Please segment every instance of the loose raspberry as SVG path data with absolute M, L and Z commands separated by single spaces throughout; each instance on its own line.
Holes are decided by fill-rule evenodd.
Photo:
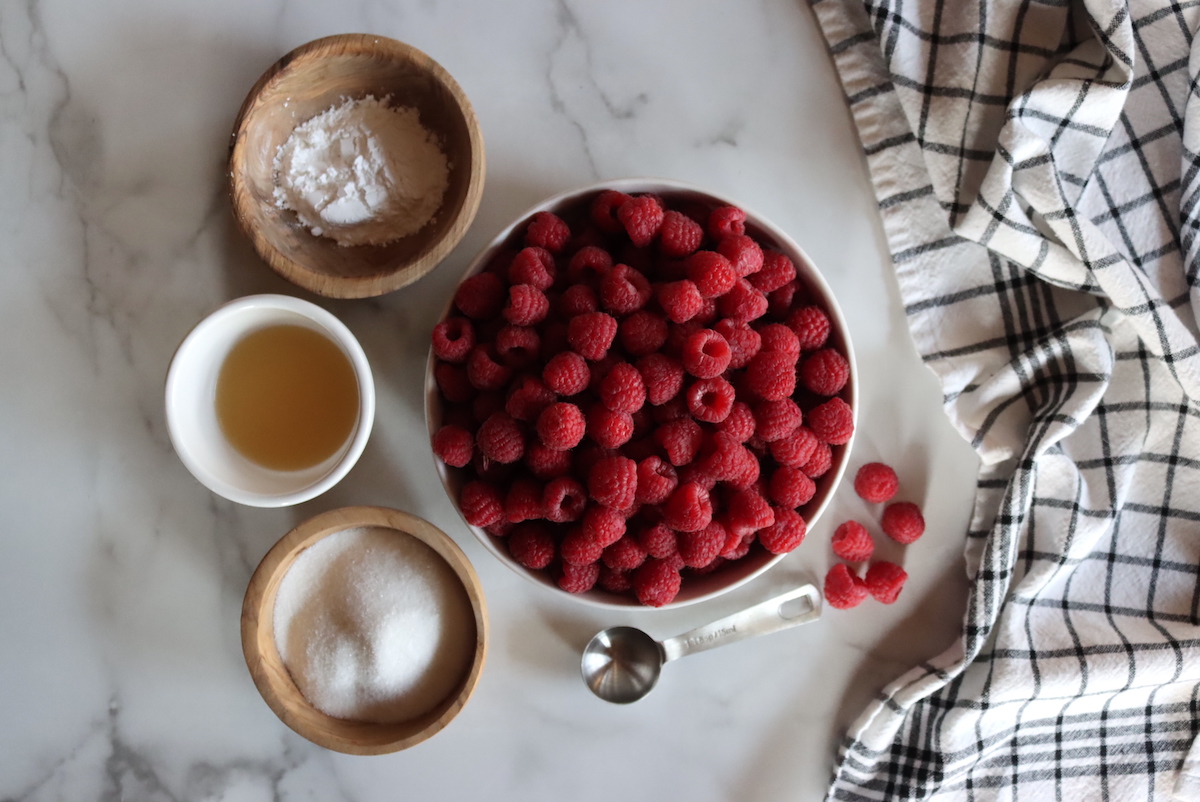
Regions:
M 647 606 L 660 607 L 671 602 L 677 595 L 681 585 L 681 577 L 678 569 L 669 563 L 659 559 L 649 559 L 633 573 L 633 589 L 640 603 Z
M 685 344 L 690 337 L 706 327 L 694 318 L 681 324 L 669 325 L 668 338 L 661 352 L 677 359 L 681 359 Z
M 885 507 L 881 521 L 881 527 L 886 534 L 898 543 L 909 544 L 918 539 L 925 531 L 925 523 L 920 510 L 916 505 L 910 502 L 894 502 Z
M 483 528 L 486 533 L 494 537 L 502 538 L 508 536 L 515 527 L 515 525 L 503 519 Z
M 599 393 L 602 403 L 609 409 L 615 412 L 632 413 L 642 408 L 646 399 L 646 387 L 643 379 L 637 368 L 627 363 L 617 363 L 600 382 Z
M 718 430 L 730 435 L 739 443 L 744 443 L 754 434 L 756 425 L 755 416 L 748 405 L 740 401 L 735 401 L 731 407 L 730 411 L 726 418 L 717 425 Z
M 616 354 L 610 353 L 601 359 L 589 364 L 590 375 L 587 389 L 594 393 L 599 393 L 599 388 L 601 383 L 608 374 L 612 367 L 622 361 Z
M 703 437 L 703 432 L 695 421 L 689 418 L 681 418 L 662 424 L 654 433 L 654 437 L 662 448 L 671 464 L 677 467 L 692 462 L 699 450 Z
M 515 462 L 520 459 L 524 452 L 524 437 L 518 422 L 504 412 L 496 412 L 481 425 L 476 437 L 480 452 L 489 459 L 506 464 Z
M 891 604 L 896 601 L 909 575 L 899 565 L 886 561 L 879 561 L 868 568 L 864 583 L 868 592 L 877 600 L 885 604 Z
M 802 506 L 810 501 L 815 494 L 815 484 L 810 478 L 797 468 L 781 466 L 772 473 L 769 489 L 771 499 L 781 506 L 794 509 Z
M 543 489 L 541 484 L 531 479 L 517 479 L 510 486 L 504 502 L 506 520 L 514 524 L 522 521 L 540 519 L 544 517 L 544 510 L 542 505 Z
M 463 280 L 456 291 L 455 298 L 455 306 L 467 317 L 477 320 L 485 320 L 493 318 L 499 313 L 505 301 L 504 284 L 501 278 L 491 273 L 480 273 Z
M 632 588 L 632 572 L 614 570 L 600 562 L 598 584 L 605 590 L 611 593 L 622 595 L 628 593 Z
M 697 457 L 696 464 L 706 473 L 718 481 L 726 481 L 738 475 L 742 468 L 743 453 L 745 450 L 737 440 L 727 434 L 716 432 L 706 438 Z
M 780 400 L 791 396 L 795 389 L 796 375 L 794 364 L 786 355 L 774 352 L 760 352 L 751 359 L 744 375 L 747 387 L 752 393 L 765 400 Z
M 536 429 L 541 442 L 549 448 L 561 451 L 572 449 L 582 440 L 586 430 L 586 421 L 582 412 L 575 404 L 564 402 L 555 402 L 546 407 L 537 418 Z
M 675 468 L 669 463 L 657 456 L 649 456 L 639 462 L 638 469 L 636 500 L 649 504 L 660 504 L 668 498 L 678 484 L 678 477 Z
M 675 532 L 663 523 L 658 523 L 641 529 L 636 536 L 639 543 L 649 556 L 660 559 L 665 559 L 677 553 L 677 536 Z
M 504 410 L 514 419 L 532 423 L 537 421 L 544 410 L 556 401 L 556 395 L 539 379 L 532 376 L 523 376 L 514 385 L 505 404 Z
M 718 377 L 709 379 L 698 379 L 687 389 L 687 402 L 689 411 L 698 420 L 710 423 L 719 423 L 725 419 L 731 411 L 736 395 L 734 388 L 723 378 Z
M 751 284 L 762 293 L 769 293 L 785 285 L 796 278 L 796 268 L 790 259 L 785 255 L 777 251 L 765 251 L 762 268 L 748 278 Z
M 618 510 L 630 509 L 634 505 L 637 482 L 637 467 L 633 460 L 623 457 L 615 456 L 599 460 L 588 473 L 588 487 L 591 498 L 604 506 Z
M 693 532 L 680 532 L 678 539 L 678 551 L 686 566 L 693 568 L 702 568 L 712 563 L 725 546 L 728 536 L 728 532 L 722 524 L 716 521 L 711 521 L 707 526 L 700 530 Z
M 799 426 L 791 434 L 770 443 L 771 456 L 782 465 L 800 468 L 808 463 L 818 445 L 817 439 L 807 427 Z M 812 479 L 813 474 L 806 472 Z
M 718 298 L 730 290 L 738 279 L 737 273 L 727 258 L 714 251 L 698 251 L 687 258 L 686 265 L 688 278 L 695 284 L 702 298 L 707 299 Z
M 524 284 L 509 286 L 508 293 L 508 299 L 502 310 L 503 317 L 511 323 L 520 326 L 532 326 L 542 321 L 549 312 L 549 301 L 543 292 L 532 285 Z
M 679 259 L 688 256 L 699 248 L 703 240 L 704 233 L 702 227 L 698 223 L 682 213 L 668 210 L 664 214 L 660 235 L 659 251 L 665 256 L 675 259 Z
M 494 346 L 481 344 L 473 349 L 467 360 L 466 367 L 466 376 L 472 386 L 481 390 L 496 390 L 505 386 L 512 377 L 512 369 L 505 365 L 495 350 Z
M 528 446 L 524 460 L 526 466 L 535 477 L 543 481 L 547 481 L 567 475 L 571 469 L 571 461 L 572 455 L 570 451 L 552 449 L 541 442 L 533 442 Z
M 495 341 L 495 351 L 505 365 L 514 369 L 522 369 L 532 364 L 538 358 L 540 349 L 540 338 L 536 330 L 532 328 L 517 326 L 506 326 L 497 333 Z
M 717 299 L 709 298 L 704 301 L 700 309 L 692 320 L 702 326 L 709 327 L 718 319 L 718 314 Z
M 894 470 L 886 464 L 874 462 L 863 465 L 858 471 L 855 477 L 854 486 L 856 493 L 863 499 L 871 503 L 882 503 L 891 499 L 898 490 L 898 478 Z
M 760 479 L 760 463 L 755 453 L 743 446 L 739 458 L 740 464 L 735 475 L 725 481 L 729 487 L 737 489 L 746 489 L 754 485 Z
M 730 290 L 719 299 L 718 308 L 720 314 L 727 318 L 742 322 L 749 322 L 757 319 L 766 313 L 769 303 L 765 295 L 751 285 L 744 279 L 738 279 Z
M 864 562 L 870 559 L 874 550 L 874 543 L 866 528 L 856 521 L 850 520 L 839 525 L 834 532 L 831 543 L 834 554 L 846 562 Z
M 626 532 L 626 518 L 620 511 L 601 506 L 591 505 L 585 510 L 582 522 L 582 532 L 590 539 L 598 544 L 602 549 L 618 541 Z
M 816 351 L 804 361 L 800 370 L 801 379 L 809 390 L 818 395 L 831 396 L 839 392 L 845 385 L 849 377 L 849 365 L 845 358 L 835 350 L 829 348 Z
M 603 190 L 594 200 L 591 206 L 590 213 L 591 219 L 600 230 L 607 234 L 617 234 L 624 230 L 623 225 L 617 215 L 618 209 L 625 203 L 631 200 L 630 196 L 614 190 Z
M 656 296 L 661 307 L 671 321 L 675 323 L 682 323 L 691 319 L 699 312 L 704 305 L 704 300 L 697 286 L 691 281 L 686 279 L 657 285 Z
M 634 430 L 633 419 L 629 413 L 612 411 L 602 404 L 594 404 L 587 413 L 587 435 L 595 442 L 603 447 L 613 449 L 618 448 L 626 443 L 632 438 Z
M 570 530 L 563 538 L 559 546 L 559 554 L 564 563 L 576 566 L 586 566 L 597 562 L 601 558 L 605 547 L 578 527 Z
M 641 196 L 626 200 L 617 210 L 617 216 L 634 245 L 639 248 L 646 247 L 658 233 L 664 221 L 664 210 L 653 197 Z
M 713 475 L 702 465 L 697 462 L 693 462 L 685 466 L 682 466 L 679 470 L 680 484 L 688 483 L 695 484 L 710 492 L 716 487 L 718 481 L 717 477 Z
M 707 526 L 712 520 L 713 506 L 707 490 L 694 482 L 684 482 L 673 492 L 663 506 L 664 523 L 679 532 L 697 531 Z
M 616 264 L 601 278 L 599 296 L 603 308 L 614 315 L 626 315 L 642 308 L 653 295 L 650 284 L 642 273 L 624 264 Z
M 566 396 L 573 396 L 586 389 L 590 378 L 590 372 L 584 357 L 572 351 L 564 351 L 552 357 L 543 369 L 542 378 L 548 388 L 559 395 Z
M 818 441 L 813 449 L 811 456 L 803 465 L 799 466 L 801 471 L 814 480 L 824 475 L 832 467 L 832 453 L 829 445 Z
M 617 321 L 609 315 L 602 312 L 594 312 L 581 315 L 571 319 L 568 324 L 568 340 L 572 348 L 587 359 L 594 361 L 603 359 L 612 344 L 618 329 Z
M 599 247 L 590 245 L 582 248 L 572 256 L 568 263 L 567 272 L 568 279 L 577 285 L 582 284 L 586 286 L 597 284 L 603 276 L 613 266 L 613 259 L 609 252 Z
M 586 506 L 587 499 L 586 492 L 582 485 L 574 479 L 566 476 L 561 476 L 552 480 L 545 486 L 541 502 L 543 514 L 546 519 L 556 523 L 563 523 L 578 520 Z
M 787 318 L 786 325 L 796 333 L 802 349 L 808 351 L 819 349 L 824 345 L 830 332 L 831 326 L 830 320 L 821 309 L 815 306 L 806 306 L 796 310 Z
M 758 531 L 757 536 L 760 543 L 769 551 L 774 554 L 781 554 L 790 552 L 800 545 L 804 539 L 807 531 L 806 523 L 803 517 L 794 510 L 776 506 L 773 510 L 775 517 L 774 523 Z
M 785 320 L 789 315 L 794 306 L 802 301 L 803 295 L 798 281 L 794 280 L 768 294 L 768 312 L 778 319 Z
M 668 333 L 668 325 L 665 319 L 644 310 L 634 312 L 619 323 L 618 336 L 622 346 L 628 354 L 635 357 L 648 355 L 658 351 L 666 341 Z
M 739 208 L 732 206 L 722 206 L 712 210 L 708 217 L 706 225 L 706 232 L 711 239 L 718 242 L 725 237 L 735 235 L 741 235 L 745 233 L 745 212 Z
M 546 525 L 539 522 L 526 522 L 517 525 L 506 539 L 510 555 L 519 563 L 528 568 L 538 570 L 546 567 L 553 561 L 555 554 L 555 542 Z
M 653 423 L 660 425 L 681 418 L 689 418 L 690 414 L 687 408 L 686 399 L 683 394 L 678 394 L 660 405 L 652 408 L 651 412 Z
M 739 560 L 748 554 L 753 541 L 753 535 L 750 539 L 730 541 L 722 552 L 721 557 L 728 561 L 734 561 Z
M 459 494 L 459 508 L 468 524 L 481 527 L 486 527 L 501 521 L 504 516 L 503 500 L 496 488 L 482 481 L 475 480 L 465 484 Z
M 604 549 L 602 557 L 603 562 L 609 567 L 616 570 L 629 571 L 637 568 L 647 559 L 647 553 L 634 538 L 627 535 Z
M 571 234 L 567 224 L 553 213 L 543 211 L 535 214 L 525 233 L 525 241 L 527 245 L 542 248 L 551 253 L 559 253 L 570 238 Z
M 731 357 L 730 347 L 724 338 L 713 329 L 702 329 L 689 337 L 684 345 L 681 357 L 682 364 L 687 372 L 700 379 L 710 379 L 721 375 L 729 365 Z
M 725 338 L 730 348 L 731 356 L 729 367 L 733 369 L 739 369 L 744 368 L 761 348 L 762 341 L 760 335 L 745 322 L 728 318 L 719 321 L 714 325 L 714 329 Z
M 464 362 L 475 345 L 476 340 L 474 330 L 469 320 L 458 317 L 451 317 L 435 326 L 432 336 L 432 349 L 436 357 L 447 362 L 458 364 Z
M 585 284 L 573 284 L 565 289 L 559 297 L 556 306 L 557 314 L 566 319 L 591 312 L 599 311 L 599 300 L 594 288 Z
M 788 436 L 803 422 L 803 415 L 798 405 L 789 397 L 774 401 L 759 401 L 754 406 L 755 432 L 764 442 L 772 442 Z
M 595 585 L 600 574 L 601 566 L 595 562 L 582 566 L 573 565 L 569 562 L 563 561 L 559 568 L 556 581 L 559 588 L 569 593 L 578 594 L 591 590 Z
M 734 492 L 728 498 L 728 512 L 727 519 L 730 531 L 744 537 L 752 534 L 775 523 L 775 512 L 764 497 L 755 491 L 747 489 Z
M 718 242 L 717 251 L 728 259 L 739 277 L 746 277 L 760 270 L 763 264 L 763 252 L 760 246 L 751 238 L 743 234 L 741 235 L 731 235 L 724 237 Z
M 792 359 L 793 363 L 798 360 L 801 350 L 798 338 L 792 330 L 780 323 L 768 323 L 758 328 L 762 343 L 762 351 L 773 351 L 786 354 Z
M 510 284 L 528 284 L 544 292 L 554 284 L 555 274 L 555 264 L 553 256 L 549 250 L 541 247 L 527 247 L 519 252 L 514 258 L 507 271 L 507 276 Z
M 831 568 L 826 575 L 824 583 L 824 596 L 828 605 L 837 609 L 847 609 L 855 607 L 868 597 L 868 591 L 863 580 L 851 572 L 845 563 L 838 563 Z
M 835 397 L 809 411 L 807 418 L 807 424 L 819 441 L 832 445 L 845 444 L 850 440 L 854 430 L 853 413 L 849 405 L 841 399 Z
M 441 427 L 432 439 L 432 448 L 434 452 L 447 465 L 460 468 L 470 463 L 474 450 L 473 438 L 470 432 L 460 426 L 454 425 L 447 425 Z

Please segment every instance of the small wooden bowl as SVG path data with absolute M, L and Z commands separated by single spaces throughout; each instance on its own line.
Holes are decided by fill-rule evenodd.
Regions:
M 458 84 L 438 63 L 417 49 L 396 40 L 363 34 L 345 34 L 321 38 L 293 50 L 271 66 L 251 89 L 234 123 L 229 161 L 232 201 L 236 219 L 268 265 L 284 278 L 319 295 L 336 298 L 367 298 L 396 290 L 420 278 L 438 264 L 462 238 L 478 210 L 484 181 L 485 157 L 481 131 L 473 109 Z M 450 165 L 449 187 L 433 221 L 414 234 L 381 246 L 342 247 L 330 238 L 313 236 L 294 214 L 275 207 L 275 154 L 297 125 L 347 99 L 367 97 L 390 98 L 393 104 L 418 108 L 422 125 L 436 134 Z
M 486 657 L 487 627 L 486 607 L 479 579 L 463 552 L 447 535 L 428 522 L 398 510 L 375 507 L 349 507 L 332 510 L 305 521 L 279 540 L 261 561 L 246 590 L 241 619 L 242 648 L 252 679 L 266 703 L 289 728 L 312 742 L 338 752 L 357 755 L 380 755 L 402 750 L 426 740 L 444 728 L 464 706 L 477 686 Z M 325 536 L 348 529 L 367 526 L 390 528 L 420 540 L 437 552 L 460 578 L 474 614 L 475 655 L 457 690 L 428 712 L 410 721 L 385 724 L 335 719 L 312 706 L 296 687 L 276 648 L 274 632 L 274 605 L 279 584 L 301 552 Z

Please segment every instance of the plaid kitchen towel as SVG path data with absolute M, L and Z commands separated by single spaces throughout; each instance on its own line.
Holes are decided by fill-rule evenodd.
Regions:
M 949 799 L 1092 800 L 1200 799 L 1200 452 L 1200 352 L 1197 347 L 1200 108 L 1196 87 L 1200 51 L 1192 51 L 1200 0 L 809 0 L 828 44 L 862 142 L 914 342 L 943 385 L 945 411 L 984 462 L 965 551 L 972 586 L 959 645 L 905 674 L 885 689 L 848 732 L 828 798 L 839 800 Z

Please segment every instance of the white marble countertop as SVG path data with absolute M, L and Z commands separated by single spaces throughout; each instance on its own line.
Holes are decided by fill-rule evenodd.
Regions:
M 798 0 L 739 3 L 420 0 L 350 3 L 224 0 L 0 0 L 0 510 L 0 800 L 354 800 L 434 799 L 813 800 L 822 797 L 844 729 L 879 687 L 955 639 L 965 591 L 961 553 L 976 469 L 974 456 L 941 415 L 939 392 L 907 337 L 861 155 L 823 45 L 806 5 Z M 912 578 L 897 604 L 828 612 L 814 625 L 696 656 L 668 668 L 658 690 L 636 706 L 610 706 L 591 697 L 578 677 L 578 651 L 597 628 L 634 622 L 663 637 L 727 613 L 804 577 L 818 582 L 833 558 L 827 543 L 835 524 L 864 510 L 847 485 L 803 546 L 768 574 L 724 598 L 679 610 L 622 614 L 583 607 L 531 585 L 494 560 L 459 522 L 431 469 L 421 410 L 422 369 L 431 324 L 471 256 L 502 226 L 543 196 L 599 179 L 640 175 L 676 177 L 740 199 L 790 232 L 827 276 L 848 317 L 861 371 L 861 427 L 851 466 L 880 458 L 898 467 L 908 497 L 923 504 L 930 530 L 901 557 Z M 271 61 L 306 40 L 341 31 L 367 31 L 408 41 L 444 64 L 473 100 L 486 140 L 488 172 L 480 213 L 466 238 L 439 269 L 412 287 L 372 301 L 320 302 L 358 335 L 376 371 L 380 401 L 374 432 L 360 463 L 336 489 L 297 508 L 273 511 L 240 507 L 211 495 L 191 477 L 170 449 L 161 408 L 164 373 L 177 342 L 206 312 L 228 299 L 257 291 L 306 295 L 266 269 L 231 222 L 224 168 L 230 124 L 246 91 Z M 412 751 L 356 759 L 316 748 L 283 726 L 260 699 L 242 661 L 239 611 L 248 576 L 272 543 L 296 523 L 327 508 L 360 503 L 399 507 L 427 518 L 457 539 L 480 573 L 492 615 L 489 661 L 475 696 L 448 729 Z

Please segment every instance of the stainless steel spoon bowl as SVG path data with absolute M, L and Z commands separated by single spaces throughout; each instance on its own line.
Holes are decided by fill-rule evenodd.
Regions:
M 697 652 L 794 627 L 817 619 L 821 615 L 820 595 L 814 586 L 807 584 L 782 595 L 678 636 L 659 642 L 640 629 L 626 626 L 611 627 L 596 634 L 584 650 L 581 663 L 582 677 L 593 694 L 606 701 L 619 704 L 632 703 L 642 698 L 656 686 L 663 664 Z

